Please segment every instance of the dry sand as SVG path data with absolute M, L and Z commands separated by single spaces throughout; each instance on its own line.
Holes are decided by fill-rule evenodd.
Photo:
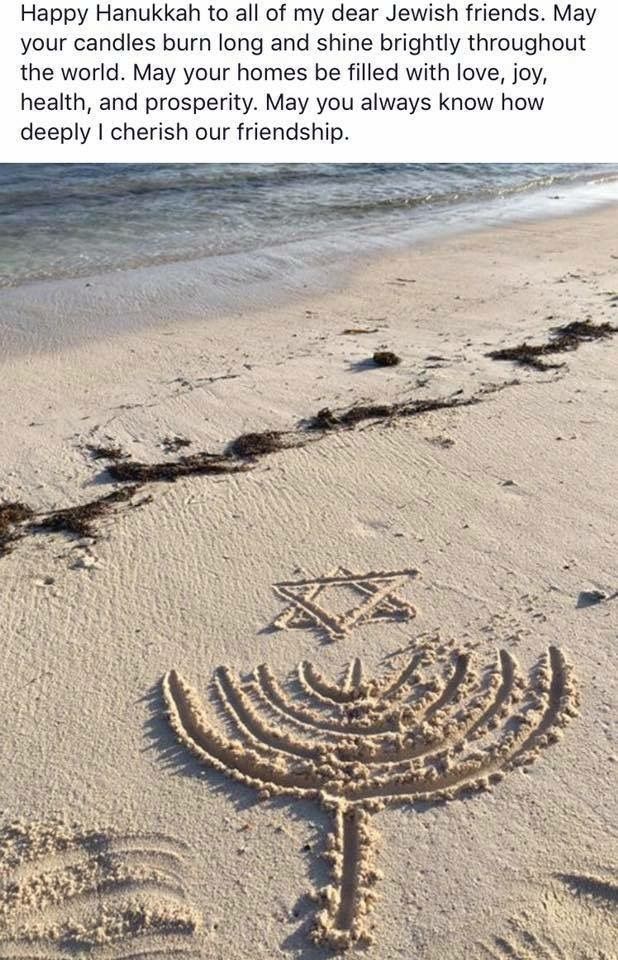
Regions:
M 29 532 L 0 563 L 3 695 L 0 851 L 0 956 L 60 957 L 88 952 L 97 958 L 186 954 L 207 958 L 324 958 L 349 944 L 367 958 L 609 960 L 616 957 L 616 843 L 615 649 L 618 630 L 616 506 L 618 338 L 601 339 L 554 358 L 566 366 L 541 372 L 486 357 L 499 347 L 547 340 L 550 328 L 578 320 L 618 324 L 618 217 L 614 208 L 585 216 L 469 234 L 390 256 L 346 278 L 336 291 L 273 309 L 117 337 L 63 352 L 4 359 L 0 387 L 1 497 L 44 512 L 86 502 L 116 489 L 87 445 L 120 445 L 135 461 L 169 461 L 204 450 L 219 453 L 235 436 L 251 431 L 294 430 L 299 418 L 356 403 L 478 397 L 479 403 L 308 436 L 311 442 L 260 458 L 246 471 L 151 483 L 95 523 L 96 538 Z M 378 347 L 397 351 L 400 365 L 377 370 L 366 360 Z M 173 437 L 187 438 L 192 445 L 169 452 Z

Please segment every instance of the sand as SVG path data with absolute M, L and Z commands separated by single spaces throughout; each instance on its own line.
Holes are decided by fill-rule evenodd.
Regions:
M 280 306 L 111 337 L 83 346 L 3 358 L 0 387 L 1 499 L 27 503 L 37 519 L 127 488 L 109 477 L 110 456 L 94 459 L 90 447 L 120 447 L 129 457 L 117 463 L 178 463 L 180 458 L 222 454 L 238 435 L 273 430 L 265 454 L 252 458 L 245 442 L 214 472 L 212 456 L 200 473 L 140 483 L 131 497 L 117 499 L 79 535 L 17 523 L 11 551 L 0 559 L 0 598 L 4 625 L 0 850 L 0 956 L 158 956 L 323 958 L 345 948 L 366 957 L 460 960 L 467 958 L 613 959 L 616 955 L 616 776 L 614 655 L 618 623 L 615 481 L 618 337 L 608 336 L 546 359 L 565 366 L 541 370 L 489 358 L 487 353 L 524 342 L 548 343 L 551 329 L 578 321 L 618 325 L 618 213 L 610 209 L 587 215 L 471 233 L 390 255 L 342 276 L 337 290 L 295 298 Z M 342 422 L 341 412 L 360 402 L 396 406 L 377 419 Z M 375 349 L 395 350 L 400 364 L 377 369 L 370 360 Z M 297 425 L 326 407 L 332 419 L 323 431 Z M 437 399 L 444 408 L 420 413 L 417 401 Z

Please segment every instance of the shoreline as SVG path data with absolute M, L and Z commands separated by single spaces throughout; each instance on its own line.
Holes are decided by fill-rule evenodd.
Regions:
M 0 386 L 0 441 L 13 468 L 5 473 L 2 498 L 32 500 L 32 464 L 38 461 L 50 480 L 42 497 L 35 498 L 36 509 L 52 509 L 67 500 L 67 490 L 83 491 L 71 500 L 86 500 L 93 469 L 85 446 L 120 442 L 140 462 L 160 460 L 166 437 L 189 436 L 194 449 L 218 451 L 233 437 L 252 430 L 288 430 L 321 406 L 338 407 L 369 400 L 386 403 L 446 396 L 461 389 L 469 393 L 513 378 L 534 379 L 538 374 L 487 358 L 490 349 L 547 338 L 553 326 L 588 316 L 616 322 L 616 310 L 603 294 L 618 285 L 608 278 L 618 267 L 612 236 L 618 207 L 573 217 L 515 223 L 501 229 L 471 232 L 451 237 L 373 259 L 372 264 L 341 279 L 335 290 L 305 292 L 293 301 L 235 312 L 208 323 L 194 319 L 130 331 L 54 351 L 7 356 L 3 365 L 9 373 Z M 392 349 L 404 359 L 400 366 L 375 371 L 365 364 L 374 349 Z M 605 244 L 606 283 L 601 282 L 594 245 Z
M 439 250 L 442 244 L 464 240 L 467 236 L 587 217 L 618 208 L 616 197 L 588 199 L 583 209 L 574 200 L 577 190 L 586 190 L 591 184 L 570 186 L 571 199 L 567 209 L 550 211 L 540 189 L 534 196 L 511 197 L 508 206 L 492 215 L 488 209 L 469 208 L 471 219 L 466 223 L 464 203 L 456 222 L 440 221 L 444 211 L 437 210 L 435 222 L 372 237 L 368 243 L 360 233 L 356 250 L 343 250 L 343 237 L 335 233 L 326 237 L 255 250 L 131 267 L 127 269 L 69 277 L 41 279 L 0 288 L 0 346 L 5 357 L 46 353 L 95 343 L 100 339 L 162 328 L 168 324 L 223 323 L 255 311 L 296 306 L 308 298 L 332 295 L 354 284 L 364 271 L 414 250 Z M 516 210 L 518 199 L 546 204 L 544 215 L 531 209 Z M 596 188 L 618 182 L 618 178 L 613 176 L 596 180 Z M 353 243 L 352 234 L 344 238 Z

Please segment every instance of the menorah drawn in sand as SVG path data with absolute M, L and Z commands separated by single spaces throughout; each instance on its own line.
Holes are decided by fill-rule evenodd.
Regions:
M 179 741 L 204 763 L 257 790 L 264 799 L 275 795 L 314 799 L 333 815 L 333 832 L 328 836 L 326 856 L 331 865 L 331 884 L 316 894 L 322 905 L 315 922 L 314 940 L 340 950 L 355 942 L 372 940 L 369 916 L 378 874 L 375 865 L 375 835 L 371 817 L 387 805 L 443 801 L 493 786 L 511 769 L 535 761 L 541 749 L 558 739 L 561 729 L 576 712 L 577 696 L 570 668 L 558 648 L 550 647 L 526 681 L 510 654 L 501 650 L 494 663 L 477 670 L 473 653 L 451 651 L 438 662 L 430 649 L 421 649 L 403 669 L 379 680 L 365 680 L 361 660 L 354 660 L 341 684 L 327 682 L 308 661 L 299 665 L 295 692 L 281 685 L 266 664 L 258 667 L 248 682 L 241 682 L 227 666 L 216 670 L 213 687 L 220 710 L 237 734 L 233 739 L 218 731 L 210 721 L 199 695 L 174 669 L 163 678 L 163 690 L 169 721 Z
M 323 576 L 276 583 L 273 587 L 274 592 L 288 603 L 286 609 L 274 620 L 273 625 L 276 629 L 312 628 L 323 634 L 332 641 L 344 639 L 354 627 L 371 622 L 388 621 L 408 621 L 416 616 L 416 609 L 396 592 L 406 579 L 417 576 L 419 572 L 411 568 L 397 571 L 370 571 L 364 574 L 356 574 L 344 567 L 340 566 Z M 339 613 L 329 608 L 326 596 L 343 590 L 354 598 L 353 605 Z

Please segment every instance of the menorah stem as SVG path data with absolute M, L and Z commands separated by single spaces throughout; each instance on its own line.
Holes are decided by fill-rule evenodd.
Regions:
M 334 829 L 329 836 L 327 857 L 332 863 L 332 883 L 323 893 L 327 907 L 318 915 L 315 940 L 339 949 L 359 941 L 369 942 L 371 938 L 367 919 L 374 897 L 371 889 L 379 876 L 374 866 L 375 848 L 375 834 L 370 825 L 370 815 L 361 805 L 341 803 L 336 805 Z

